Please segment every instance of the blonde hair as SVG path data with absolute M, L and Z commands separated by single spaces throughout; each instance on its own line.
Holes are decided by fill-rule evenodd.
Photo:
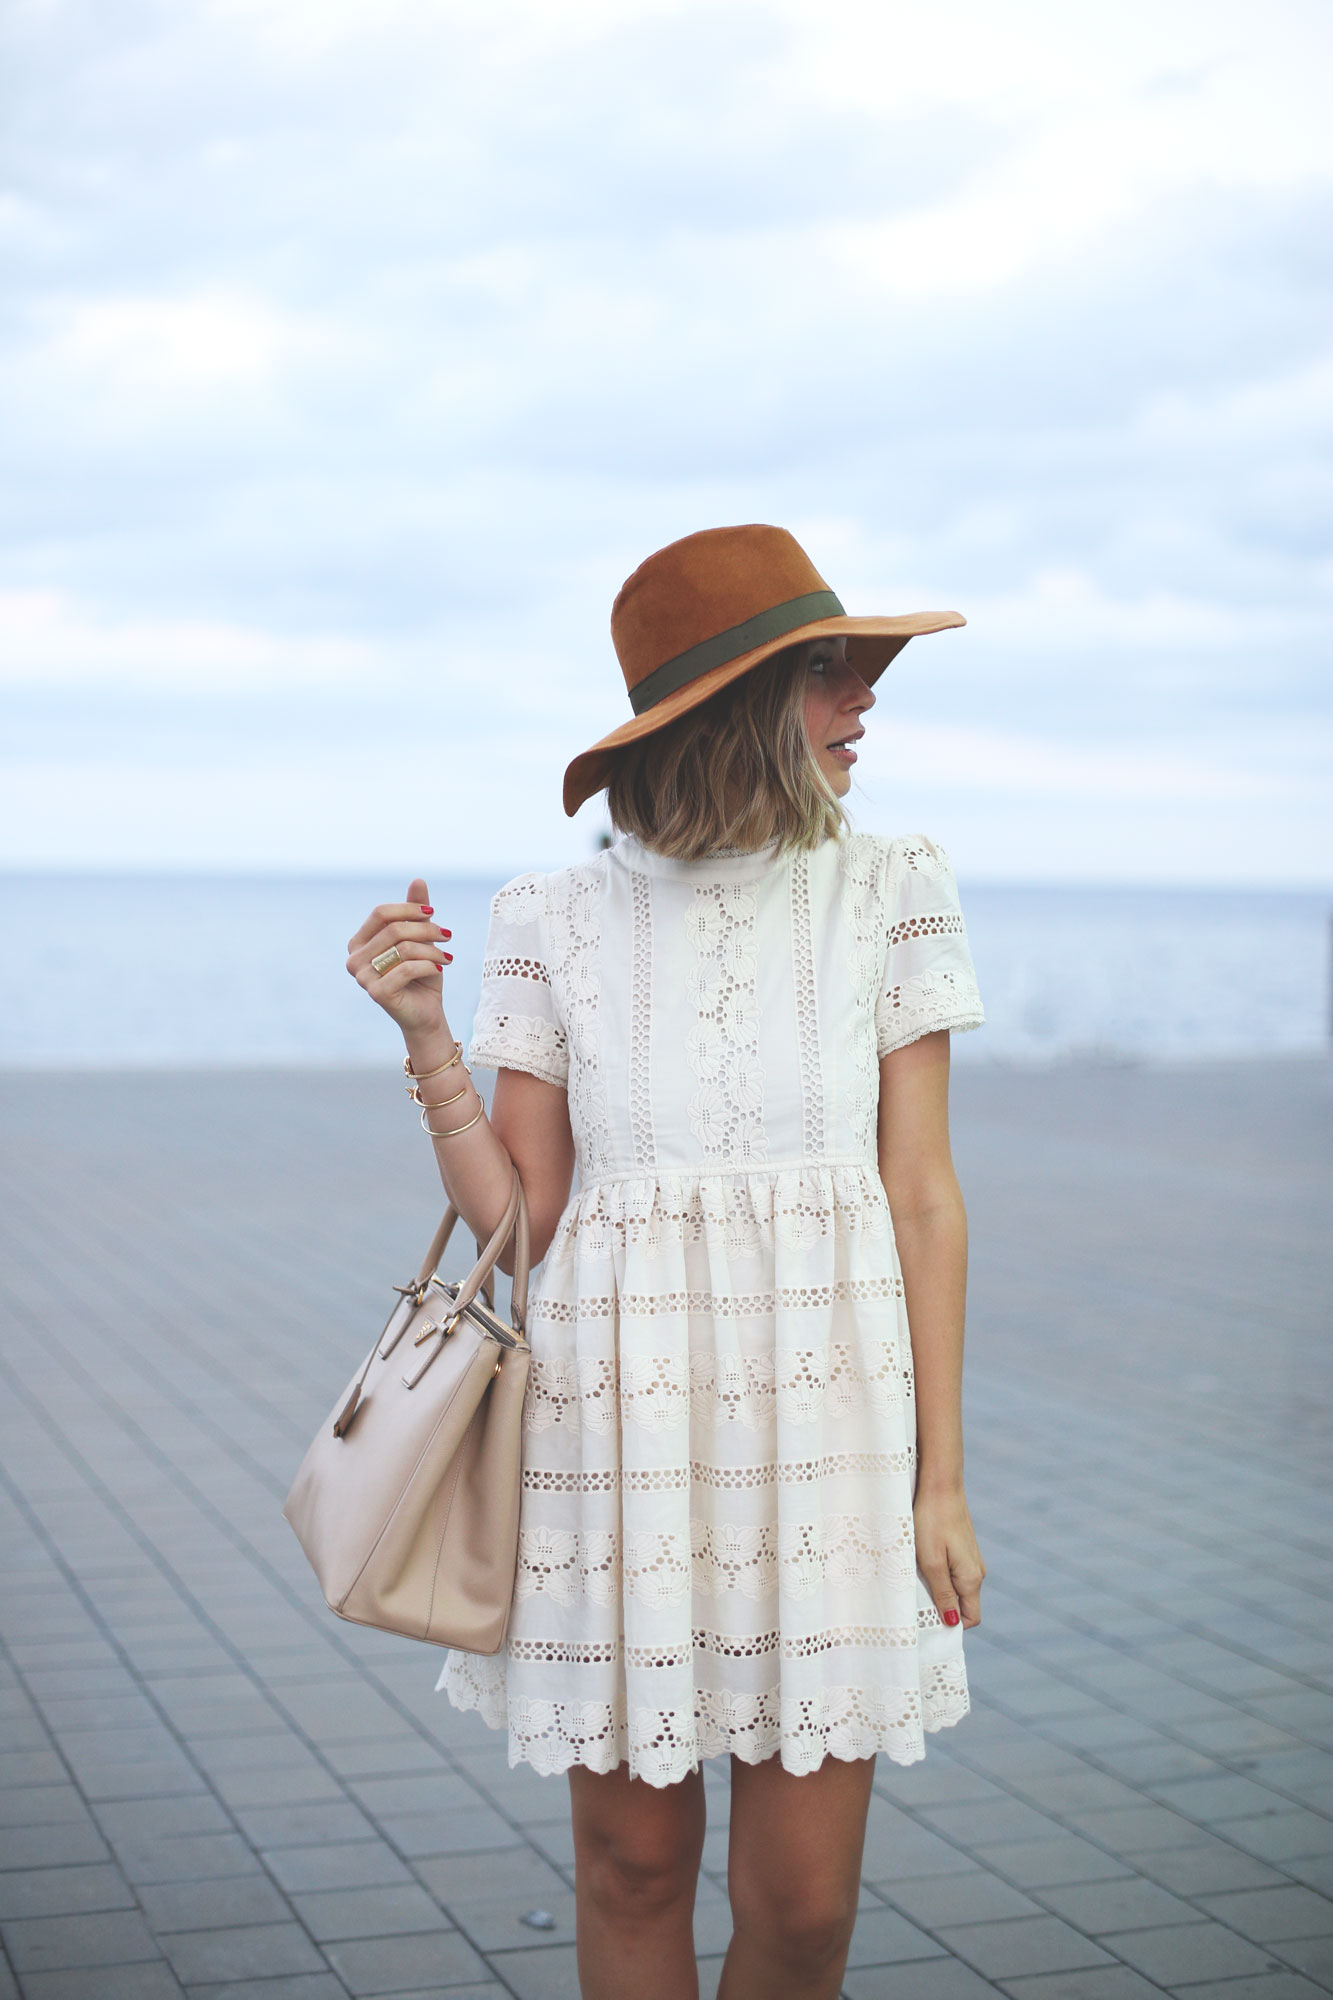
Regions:
M 679 860 L 694 861 L 723 846 L 752 852 L 775 846 L 778 853 L 812 849 L 847 826 L 845 811 L 818 768 L 807 737 L 804 718 L 807 643 L 803 642 L 783 650 L 665 727 L 620 750 L 606 791 L 610 818 L 617 831 L 634 835 L 646 847 Z

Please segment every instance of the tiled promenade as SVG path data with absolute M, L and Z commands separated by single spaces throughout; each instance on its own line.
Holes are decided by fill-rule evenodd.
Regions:
M 502 1740 L 431 1692 L 439 1656 L 340 1624 L 323 1610 L 279 1506 L 301 1449 L 381 1317 L 387 1283 L 413 1266 L 438 1204 L 427 1149 L 389 1067 L 380 1075 L 2 1078 L 0 1424 L 1 1994 L 45 2000 L 340 2000 L 343 1995 L 549 2000 L 576 1995 L 566 1782 L 508 1768 Z M 1333 1562 L 1328 1529 L 1331 1064 L 1295 1062 L 1197 1069 L 960 1070 L 955 1085 L 957 1149 L 973 1223 L 970 1489 L 990 1567 L 984 1627 L 970 1640 L 975 1712 L 908 1772 L 880 1760 L 865 1856 L 865 1892 L 844 1992 L 853 2000 L 1137 2000 L 1296 2000 L 1333 1991 Z M 708 1765 L 711 1822 L 698 1913 L 702 1993 L 712 1995 L 725 1939 L 726 1764 Z

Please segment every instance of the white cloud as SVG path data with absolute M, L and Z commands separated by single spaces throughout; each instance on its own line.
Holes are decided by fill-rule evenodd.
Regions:
M 1185 752 L 1126 745 L 1103 748 L 995 731 L 925 725 L 889 718 L 885 725 L 884 759 L 888 776 L 876 782 L 879 790 L 905 777 L 916 783 L 1031 799 L 1094 798 L 1127 801 L 1142 799 L 1246 803 L 1277 798 L 1284 788 L 1281 775 L 1250 768 L 1234 752 L 1229 764 Z
M 382 647 L 336 637 L 305 635 L 290 637 L 268 630 L 200 620 L 100 619 L 52 591 L 0 591 L 0 684 L 153 690 L 190 699 L 203 692 L 274 692 L 293 686 L 330 688 L 373 679 L 385 664 Z

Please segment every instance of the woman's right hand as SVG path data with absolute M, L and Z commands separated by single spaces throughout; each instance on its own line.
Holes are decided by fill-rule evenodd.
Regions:
M 451 962 L 452 954 L 441 949 L 441 941 L 450 939 L 452 933 L 433 922 L 427 883 L 418 877 L 409 884 L 405 903 L 382 905 L 373 910 L 348 944 L 347 971 L 407 1034 L 421 1035 L 443 1023 L 441 971 L 443 964 Z M 370 962 L 393 946 L 399 948 L 400 962 L 378 974 Z

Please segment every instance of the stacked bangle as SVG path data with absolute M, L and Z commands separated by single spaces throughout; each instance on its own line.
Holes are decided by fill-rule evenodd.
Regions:
M 422 1081 L 428 1080 L 443 1073 L 461 1061 L 463 1051 L 461 1042 L 456 1042 L 454 1050 L 446 1062 L 431 1071 L 419 1074 L 413 1068 L 410 1055 L 405 1055 L 403 1061 L 404 1074 L 409 1080 L 406 1087 L 410 1095 L 415 1095 L 417 1088 Z
M 421 1108 L 421 1128 L 433 1139 L 444 1139 L 470 1129 L 486 1114 L 483 1102 L 476 1115 L 461 1126 L 441 1132 L 434 1131 L 427 1122 L 430 1111 L 443 1108 L 456 1102 L 476 1086 L 471 1083 L 471 1072 L 462 1061 L 462 1043 L 456 1043 L 453 1053 L 446 1062 L 431 1071 L 419 1074 L 412 1067 L 410 1056 L 404 1056 L 404 1073 L 409 1080 L 406 1086 L 409 1095 Z M 420 1084 L 444 1073 L 459 1064 L 470 1082 L 451 1097 L 429 1104 L 420 1096 Z
M 440 1132 L 434 1131 L 426 1122 L 428 1111 L 431 1107 L 423 1108 L 421 1116 L 422 1129 L 433 1139 L 444 1139 L 466 1131 L 480 1121 L 485 1114 L 484 1102 L 475 1116 L 459 1127 Z

